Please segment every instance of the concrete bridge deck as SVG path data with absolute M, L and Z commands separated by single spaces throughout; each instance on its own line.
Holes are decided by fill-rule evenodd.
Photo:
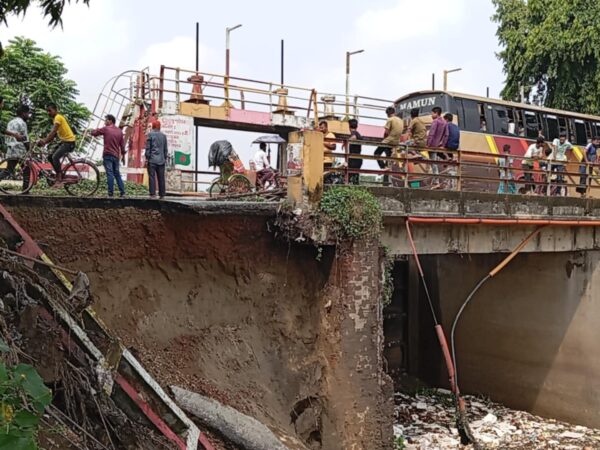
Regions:
M 473 254 L 511 252 L 535 227 L 550 223 L 523 250 L 523 252 L 561 252 L 600 249 L 600 200 L 564 197 L 506 196 L 482 193 L 436 191 L 390 188 L 370 188 L 372 192 L 379 198 L 385 213 L 382 241 L 390 250 L 392 254 L 403 255 L 412 253 L 406 235 L 406 220 L 419 218 L 444 219 L 448 223 L 417 223 L 412 225 L 414 238 L 419 252 L 423 254 Z M 1 202 L 9 206 L 27 206 L 45 208 L 117 208 L 150 209 L 167 212 L 179 212 L 202 215 L 275 217 L 279 204 L 273 203 L 208 201 L 204 199 L 177 197 L 164 201 L 141 198 L 111 199 L 107 198 L 33 197 L 2 197 Z M 455 219 L 459 219 L 461 223 L 451 223 Z M 474 223 L 477 219 L 488 223 Z

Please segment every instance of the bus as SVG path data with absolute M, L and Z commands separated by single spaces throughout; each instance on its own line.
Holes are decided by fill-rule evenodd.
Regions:
M 600 116 L 589 115 L 541 107 L 533 105 L 475 96 L 467 94 L 435 90 L 410 93 L 397 99 L 394 103 L 397 115 L 408 124 L 412 111 L 417 110 L 419 115 L 427 124 L 431 124 L 431 111 L 433 107 L 439 106 L 444 113 L 449 112 L 453 114 L 461 132 L 460 149 L 487 154 L 499 154 L 505 144 L 511 144 L 511 155 L 523 156 L 528 148 L 540 134 L 550 143 L 561 134 L 565 132 L 574 148 L 567 165 L 567 172 L 578 173 L 578 162 L 582 160 L 585 147 L 594 136 L 600 136 Z M 496 169 L 489 168 L 487 172 L 491 178 L 497 177 Z M 568 180 L 569 184 L 576 184 L 579 177 L 569 176 Z M 574 188 L 569 188 L 569 195 L 574 195 Z M 491 157 L 486 161 L 494 161 Z M 518 169 L 521 163 L 516 163 Z

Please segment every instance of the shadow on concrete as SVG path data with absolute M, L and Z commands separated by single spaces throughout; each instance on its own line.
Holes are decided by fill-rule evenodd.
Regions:
M 507 267 L 483 286 L 465 311 L 457 331 L 457 354 L 460 386 L 464 392 L 484 394 L 511 407 L 590 426 L 600 426 L 600 419 L 596 413 L 600 404 L 600 358 L 596 349 L 599 336 L 600 302 L 594 296 L 600 252 L 520 254 Z M 425 256 L 422 260 L 438 313 L 448 336 L 456 312 L 476 284 L 506 256 L 501 254 L 455 255 Z M 432 385 L 447 385 L 447 375 L 433 330 L 433 323 L 423 292 L 419 289 L 419 344 L 418 375 Z

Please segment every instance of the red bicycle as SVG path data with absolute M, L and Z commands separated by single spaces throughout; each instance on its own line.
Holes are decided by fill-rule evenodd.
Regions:
M 52 166 L 46 159 L 45 155 L 34 146 L 22 157 L 9 157 L 0 161 L 0 191 L 5 194 L 14 195 L 26 194 L 43 178 L 47 179 L 48 186 L 56 188 L 64 187 L 69 195 L 80 197 L 91 196 L 98 190 L 100 182 L 100 174 L 97 166 L 90 160 L 83 158 L 73 158 L 69 153 L 64 157 L 61 163 L 62 180 L 58 183 Z

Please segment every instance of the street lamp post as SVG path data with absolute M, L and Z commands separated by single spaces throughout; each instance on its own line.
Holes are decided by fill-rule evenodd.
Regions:
M 229 99 L 229 87 L 230 65 L 230 35 L 231 31 L 235 30 L 241 27 L 242 23 L 232 27 L 226 27 L 226 47 L 225 82 L 225 101 L 224 105 L 227 107 L 231 107 L 231 103 Z
M 443 90 L 446 91 L 447 91 L 447 82 L 448 74 L 450 73 L 457 72 L 462 70 L 462 68 L 456 68 L 454 69 L 448 70 L 444 70 L 443 73 L 444 77 L 443 78 Z
M 359 50 L 351 52 L 346 51 L 346 109 L 345 114 L 347 120 L 349 117 L 349 106 L 350 84 L 350 57 L 356 54 L 363 53 L 364 49 Z

